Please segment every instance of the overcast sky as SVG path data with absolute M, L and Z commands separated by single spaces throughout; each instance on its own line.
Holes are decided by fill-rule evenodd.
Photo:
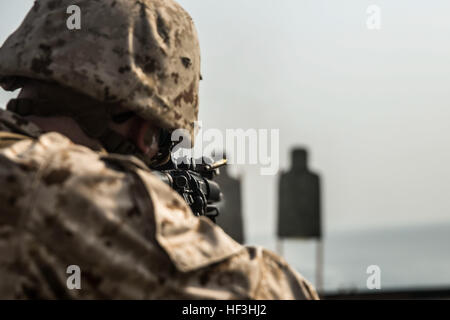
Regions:
M 201 120 L 206 128 L 257 128 L 280 129 L 280 153 L 282 169 L 289 166 L 288 150 L 295 145 L 305 145 L 311 150 L 311 167 L 322 175 L 324 186 L 325 231 L 440 223 L 450 223 L 450 64 L 450 46 L 448 38 L 450 31 L 450 1 L 427 1 L 414 0 L 380 1 L 350 0 L 244 0 L 181 0 L 182 4 L 193 17 L 199 33 L 202 52 Z M 246 228 L 250 238 L 275 232 L 276 178 L 259 176 L 259 167 L 235 167 L 244 177 Z M 0 41 L 4 40 L 18 25 L 32 4 L 30 0 L 0 1 Z M 382 20 L 381 31 L 371 31 L 366 28 L 366 9 L 371 3 L 381 7 Z M 0 103 L 5 104 L 9 96 L 1 92 Z

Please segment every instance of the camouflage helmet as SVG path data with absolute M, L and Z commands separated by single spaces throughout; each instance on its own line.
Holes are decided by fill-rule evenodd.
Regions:
M 5 90 L 13 90 L 20 87 L 20 79 L 29 78 L 53 82 L 69 88 L 103 102 L 112 103 L 119 103 L 145 119 L 156 121 L 161 127 L 171 129 L 181 128 L 186 129 L 192 134 L 198 114 L 198 94 L 200 75 L 200 50 L 196 31 L 192 20 L 182 7 L 172 0 L 38 0 L 34 5 L 18 29 L 6 41 L 0 49 L 0 83 Z M 69 29 L 69 20 L 76 11 L 71 11 L 75 4 L 80 10 L 80 29 Z

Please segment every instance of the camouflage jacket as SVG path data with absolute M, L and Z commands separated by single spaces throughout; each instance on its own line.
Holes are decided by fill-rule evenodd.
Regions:
M 181 198 L 133 157 L 103 154 L 73 143 L 68 138 L 55 132 L 43 133 L 37 126 L 8 111 L 0 110 L 0 247 L 0 299 L 65 299 L 70 298 L 93 299 L 316 299 L 317 295 L 312 286 L 280 257 L 262 248 L 241 246 L 206 218 L 196 218 Z M 81 276 L 81 289 L 68 289 L 68 266 L 78 265 Z

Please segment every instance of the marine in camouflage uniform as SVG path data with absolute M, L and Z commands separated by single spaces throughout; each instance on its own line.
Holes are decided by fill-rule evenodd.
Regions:
M 11 35 L 0 50 L 0 74 L 2 87 L 10 91 L 21 87 L 30 79 L 61 85 L 98 102 L 98 107 L 83 105 L 74 111 L 63 103 L 42 108 L 46 101 L 38 101 L 39 108 L 28 100 L 20 99 L 10 103 L 9 111 L 0 110 L 0 298 L 41 299 L 77 298 L 98 299 L 104 298 L 125 299 L 317 299 L 317 294 L 310 284 L 280 257 L 262 248 L 241 246 L 205 217 L 195 217 L 181 197 L 156 177 L 142 160 L 130 155 L 137 150 L 108 127 L 109 110 L 100 106 L 120 105 L 167 130 L 183 128 L 192 134 L 198 111 L 198 88 L 200 77 L 200 54 L 195 28 L 189 15 L 175 2 L 167 0 L 77 0 L 41 0 L 35 4 L 17 31 Z M 28 119 L 30 115 L 73 117 L 87 135 L 99 140 L 104 148 L 99 151 L 73 142 L 61 133 L 45 131 Z M 79 5 L 83 14 L 81 30 L 68 30 L 66 8 L 72 4 Z M 68 265 L 78 265 L 81 269 L 81 290 L 69 290 L 66 285 Z

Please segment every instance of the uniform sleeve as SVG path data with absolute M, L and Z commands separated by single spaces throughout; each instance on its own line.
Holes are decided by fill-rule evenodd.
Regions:
M 291 267 L 284 259 L 265 249 L 258 249 L 261 251 L 260 256 L 260 264 L 261 272 L 258 287 L 255 293 L 255 299 L 270 300 L 315 300 L 319 299 L 317 292 L 311 284 Z
M 312 286 L 299 274 L 288 265 L 283 259 L 261 247 L 243 247 L 240 252 L 220 262 L 194 272 L 179 275 L 182 279 L 183 286 L 179 287 L 176 295 L 188 299 L 227 299 L 250 300 L 311 300 L 318 299 L 318 295 Z

